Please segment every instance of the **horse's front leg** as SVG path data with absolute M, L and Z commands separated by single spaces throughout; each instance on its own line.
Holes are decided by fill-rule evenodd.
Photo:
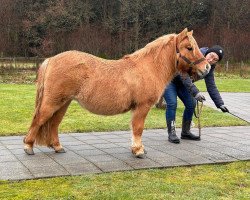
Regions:
M 142 105 L 144 106 L 138 106 L 134 111 L 133 109 L 132 118 L 132 128 L 133 132 L 132 137 L 132 147 L 131 145 L 132 152 L 135 156 L 139 158 L 143 158 L 145 154 L 144 145 L 143 147 L 142 140 L 142 131 L 143 133 L 145 119 L 150 109 L 150 106 L 146 105 Z

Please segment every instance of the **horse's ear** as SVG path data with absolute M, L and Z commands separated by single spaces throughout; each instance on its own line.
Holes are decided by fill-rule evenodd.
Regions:
M 184 30 L 177 35 L 177 41 L 178 43 L 182 41 L 187 35 L 188 34 L 188 30 L 186 27 Z
M 193 34 L 193 30 L 192 30 L 186 34 L 189 36 L 192 36 Z
M 188 30 L 186 27 L 183 31 L 178 34 L 179 35 L 183 35 L 185 38 L 187 36 Z

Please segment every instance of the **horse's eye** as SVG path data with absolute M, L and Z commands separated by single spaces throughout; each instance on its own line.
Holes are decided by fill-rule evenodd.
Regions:
M 188 50 L 191 51 L 194 49 L 191 47 L 187 47 Z

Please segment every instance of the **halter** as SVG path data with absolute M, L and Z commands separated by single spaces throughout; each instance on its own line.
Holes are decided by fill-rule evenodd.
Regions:
M 178 48 L 176 46 L 176 52 L 179 53 L 179 58 L 182 58 L 185 62 L 189 64 L 189 69 L 188 73 L 190 74 L 192 70 L 193 67 L 205 60 L 205 58 L 204 57 L 193 62 L 192 62 L 186 57 L 182 55 L 181 54 Z M 178 67 L 179 60 L 177 60 L 177 65 Z

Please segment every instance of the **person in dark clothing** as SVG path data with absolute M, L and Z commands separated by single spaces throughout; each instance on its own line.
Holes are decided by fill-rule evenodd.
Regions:
M 184 104 L 185 108 L 183 115 L 182 126 L 181 139 L 200 140 L 200 137 L 195 135 L 190 132 L 191 124 L 194 111 L 196 104 L 196 100 L 201 101 L 199 102 L 205 101 L 205 97 L 203 95 L 193 83 L 192 79 L 189 76 L 180 74 L 176 76 L 166 88 L 163 95 L 167 105 L 166 112 L 166 117 L 168 132 L 168 140 L 173 143 L 179 143 L 180 141 L 176 134 L 175 127 L 175 123 L 177 103 L 177 95 Z M 218 45 L 216 45 L 210 48 L 204 47 L 200 49 L 203 54 L 211 66 L 211 70 L 209 72 L 205 77 L 205 81 L 207 90 L 211 98 L 215 104 L 217 108 L 219 108 L 224 112 L 229 112 L 223 101 L 215 83 L 214 76 L 215 64 L 221 60 L 224 55 L 224 51 L 222 47 Z

